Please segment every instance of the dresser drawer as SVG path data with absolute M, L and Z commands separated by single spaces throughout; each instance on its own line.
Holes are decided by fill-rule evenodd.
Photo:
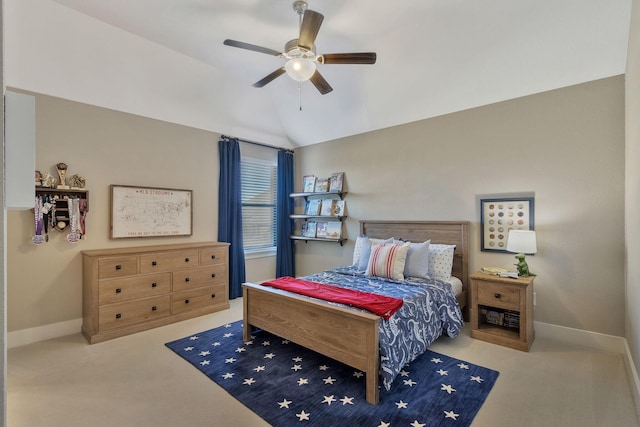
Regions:
M 225 284 L 185 291 L 173 293 L 171 299 L 171 313 L 176 314 L 225 302 L 227 301 L 226 297 L 225 288 Z
M 503 284 L 487 282 L 482 282 L 477 284 L 477 300 L 478 304 L 499 308 L 514 310 L 520 310 L 520 288 Z
M 103 280 L 99 282 L 99 292 L 98 305 L 104 305 L 133 299 L 157 296 L 170 293 L 171 289 L 171 273 L 163 273 L 137 276 L 118 279 Z
M 170 314 L 170 295 L 131 301 L 118 304 L 113 304 L 99 307 L 99 330 L 103 331 L 167 316 Z
M 98 278 L 103 279 L 127 276 L 137 274 L 137 256 L 125 256 L 127 257 L 108 258 L 100 259 L 98 263 Z
M 185 270 L 173 272 L 172 289 L 174 292 L 201 287 L 219 284 L 226 284 L 227 280 L 227 275 L 226 264 L 218 264 L 189 270 Z
M 176 269 L 197 267 L 199 259 L 199 251 L 195 250 L 188 250 L 190 251 L 160 252 L 156 254 L 142 255 L 140 258 L 140 273 L 149 273 L 176 270 Z
M 222 247 L 207 248 L 200 250 L 200 266 L 216 264 L 226 263 L 227 259 L 228 248 L 225 246 Z

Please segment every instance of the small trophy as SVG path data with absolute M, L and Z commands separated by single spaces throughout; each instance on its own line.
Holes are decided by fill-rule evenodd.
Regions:
M 66 185 L 66 181 L 67 165 L 64 163 L 59 163 L 56 165 L 58 174 L 60 179 L 60 184 L 55 188 L 60 189 L 69 189 L 69 186 Z

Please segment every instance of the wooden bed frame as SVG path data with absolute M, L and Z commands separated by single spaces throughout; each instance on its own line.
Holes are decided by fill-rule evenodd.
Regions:
M 252 328 L 257 328 L 265 330 L 360 370 L 366 374 L 366 398 L 368 402 L 375 405 L 379 400 L 379 316 L 358 310 L 338 306 L 285 291 L 250 283 L 243 283 L 243 340 L 250 341 Z M 453 274 L 463 282 L 463 292 L 456 297 L 464 314 L 469 305 L 470 289 L 468 265 L 469 249 L 469 222 L 451 221 L 360 221 L 360 234 L 373 238 L 386 238 L 393 237 L 414 242 L 422 242 L 430 239 L 432 243 L 456 244 L 454 259 Z

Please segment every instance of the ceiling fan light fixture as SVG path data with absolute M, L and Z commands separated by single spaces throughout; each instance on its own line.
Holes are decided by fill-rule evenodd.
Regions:
M 295 58 L 288 60 L 285 64 L 285 69 L 288 75 L 293 79 L 299 82 L 307 81 L 313 76 L 316 71 L 316 64 L 313 60 L 305 58 Z

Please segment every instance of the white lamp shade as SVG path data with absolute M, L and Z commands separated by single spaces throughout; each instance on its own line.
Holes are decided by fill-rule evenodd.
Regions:
M 534 254 L 537 252 L 537 248 L 536 235 L 535 231 L 529 230 L 510 230 L 508 236 L 507 246 L 506 250 L 513 253 Z
M 299 82 L 308 80 L 312 77 L 316 70 L 316 63 L 310 59 L 302 58 L 295 58 L 291 59 L 285 63 L 285 69 L 288 75 L 293 79 Z

